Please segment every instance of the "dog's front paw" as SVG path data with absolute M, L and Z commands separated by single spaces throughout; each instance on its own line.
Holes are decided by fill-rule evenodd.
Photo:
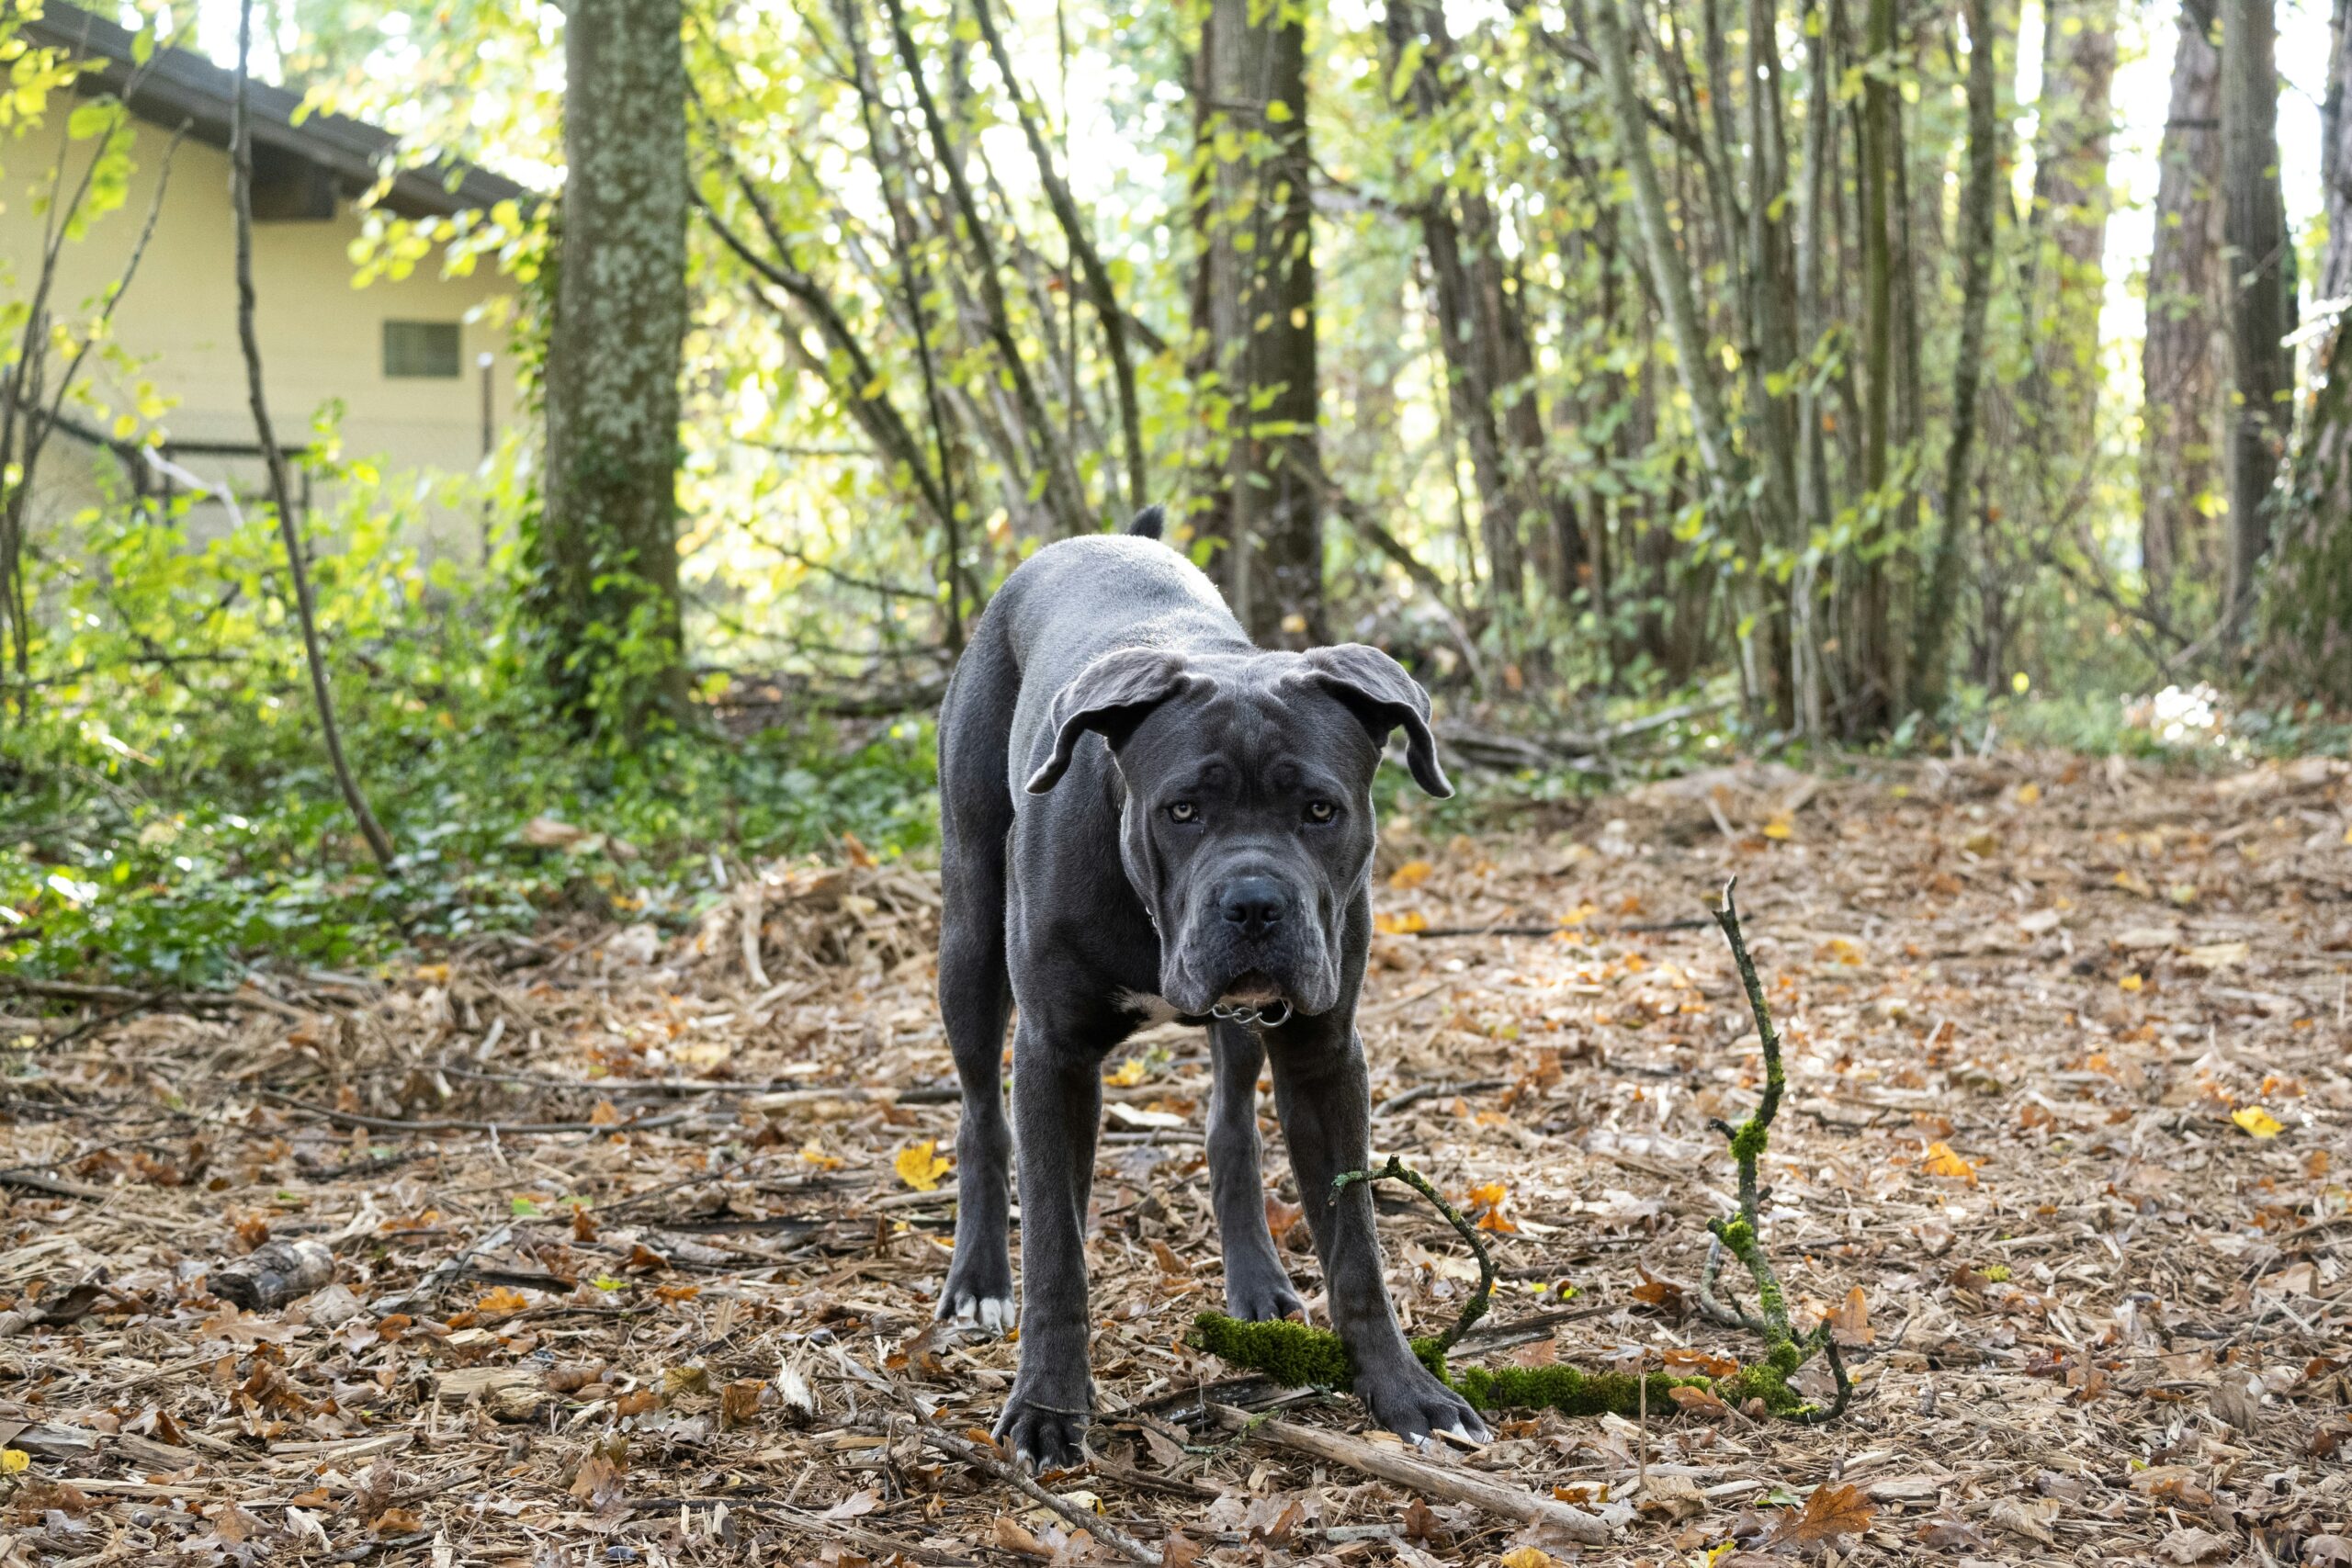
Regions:
M 1035 1402 L 1016 1387 L 994 1428 L 995 1438 L 1013 1454 L 1016 1464 L 1034 1472 L 1068 1469 L 1080 1464 L 1084 1457 L 1084 1437 L 1091 1416 L 1078 1406 L 1056 1407 Z
M 935 1315 L 942 1322 L 990 1336 L 1010 1332 L 1017 1323 L 1009 1260 L 1001 1256 L 989 1264 L 968 1267 L 960 1257 L 952 1265 L 939 1297 Z
M 1445 1385 L 1416 1360 L 1395 1370 L 1359 1374 L 1354 1391 L 1377 1420 L 1399 1437 L 1419 1446 L 1434 1431 L 1449 1432 L 1474 1442 L 1484 1442 L 1488 1434 L 1479 1416 L 1462 1396 Z
M 1228 1269 L 1226 1291 L 1228 1315 L 1242 1321 L 1272 1321 L 1295 1316 L 1304 1319 L 1306 1306 L 1285 1274 L 1269 1263 L 1261 1269 Z

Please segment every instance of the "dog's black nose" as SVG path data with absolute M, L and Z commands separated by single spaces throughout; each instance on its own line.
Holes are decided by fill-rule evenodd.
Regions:
M 1281 921 L 1288 901 L 1281 886 L 1270 877 L 1251 876 L 1238 879 L 1226 887 L 1222 902 L 1223 918 L 1250 936 L 1261 935 Z

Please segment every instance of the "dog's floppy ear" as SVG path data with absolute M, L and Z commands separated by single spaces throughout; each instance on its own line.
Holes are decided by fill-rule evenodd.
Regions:
M 1155 707 L 1204 678 L 1187 671 L 1183 654 L 1159 649 L 1133 648 L 1104 654 L 1056 693 L 1047 717 L 1055 736 L 1052 752 L 1026 783 L 1029 794 L 1049 792 L 1069 768 L 1080 736 L 1090 730 L 1101 732 L 1114 745 L 1122 743 Z
M 1442 798 L 1454 793 L 1437 758 L 1434 739 L 1429 724 L 1431 705 L 1426 693 L 1390 655 L 1370 646 L 1352 643 L 1309 650 L 1303 655 L 1308 678 L 1350 708 L 1371 733 L 1375 744 L 1385 747 L 1391 730 L 1401 727 L 1406 732 L 1408 765 L 1417 784 L 1429 795 Z

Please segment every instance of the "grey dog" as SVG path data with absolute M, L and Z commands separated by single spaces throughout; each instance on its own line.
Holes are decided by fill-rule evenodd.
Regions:
M 1176 1017 L 1208 1024 L 1214 1066 L 1206 1153 L 1230 1313 L 1255 1321 L 1303 1313 L 1266 1225 L 1255 1085 L 1267 1060 L 1305 1214 L 1325 1273 L 1330 1316 L 1358 1371 L 1354 1391 L 1381 1422 L 1416 1442 L 1436 1428 L 1483 1437 L 1476 1413 L 1415 1360 L 1389 1304 L 1367 1183 L 1333 1194 L 1333 1177 L 1368 1162 L 1370 1100 L 1355 1010 L 1368 948 L 1375 829 L 1369 788 L 1389 735 L 1402 728 L 1411 775 L 1430 795 L 1451 795 L 1429 728 L 1429 697 L 1388 655 L 1363 644 L 1283 653 L 1255 648 L 1203 572 L 1162 542 L 1156 506 L 1119 535 L 1050 544 L 1011 574 L 980 619 L 947 689 L 939 727 L 944 910 L 940 967 L 941 1010 L 963 1089 L 955 1251 L 938 1306 L 940 1317 L 995 1331 L 1013 1325 L 1007 1168 L 1018 1150 L 1025 1300 L 1017 1377 L 996 1430 L 1025 1464 L 1054 1469 L 1076 1461 L 1092 1404 L 1084 1235 L 1100 1119 L 1104 1054 L 1145 1023 Z M 1010 1127 L 1000 1074 L 1008 1012 L 1018 1004 Z

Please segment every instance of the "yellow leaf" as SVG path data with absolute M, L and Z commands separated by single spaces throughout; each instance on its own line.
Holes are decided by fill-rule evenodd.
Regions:
M 0 1473 L 19 1473 L 28 1469 L 32 1459 L 28 1451 L 14 1448 L 0 1449 Z
M 1375 915 L 1375 929 L 1385 934 L 1397 935 L 1408 934 L 1426 930 L 1429 923 L 1425 915 L 1418 911 L 1409 911 L 1401 915 L 1383 913 Z
M 2118 983 L 2120 987 L 2126 992 L 2138 992 L 2142 990 L 2144 983 L 2142 976 L 2135 972 L 2132 972 L 2120 976 Z
M 1148 1069 L 1142 1057 L 1130 1057 L 1113 1072 L 1105 1075 L 1102 1080 L 1106 1086 L 1130 1088 L 1141 1084 Z
M 953 1168 L 953 1161 L 936 1153 L 934 1140 L 926 1140 L 904 1147 L 895 1157 L 894 1168 L 901 1181 L 915 1191 L 928 1192 L 936 1190 L 941 1178 Z
M 2232 1121 L 2251 1135 L 2258 1139 L 2267 1139 L 2278 1135 L 2284 1129 L 2283 1124 L 2264 1109 L 2257 1106 L 2243 1107 L 2233 1112 Z
M 1945 1143 L 1939 1141 L 1930 1145 L 1926 1152 L 1922 1168 L 1927 1175 L 1964 1180 L 1973 1186 L 1977 1180 L 1975 1165 L 1957 1154 Z
M 1760 830 L 1766 838 L 1777 840 L 1787 840 L 1794 836 L 1793 821 L 1787 811 L 1776 811 Z
M 1499 1561 L 1502 1568 L 1552 1568 L 1556 1560 L 1541 1549 L 1533 1546 L 1523 1546 L 1504 1554 Z
M 844 1163 L 842 1157 L 827 1152 L 818 1141 L 812 1138 L 798 1150 L 800 1160 L 824 1170 L 832 1170 L 841 1168 Z
M 2015 800 L 2021 805 L 2029 806 L 2038 803 L 2041 795 L 2041 792 L 2037 783 L 2028 782 L 2019 785 L 2015 792 Z
M 1430 876 L 1435 869 L 1432 863 L 1425 860 L 1416 859 L 1400 865 L 1389 877 L 1388 884 L 1392 888 L 1408 889 L 1418 887 Z

